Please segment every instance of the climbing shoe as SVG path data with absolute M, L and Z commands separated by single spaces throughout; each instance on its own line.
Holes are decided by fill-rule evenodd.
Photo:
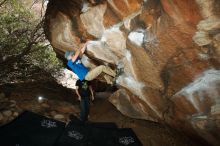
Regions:
M 112 84 L 113 82 L 112 86 L 115 86 L 116 84 L 117 78 L 124 73 L 124 69 L 122 68 L 117 68 L 116 70 L 116 74 L 114 78 Z

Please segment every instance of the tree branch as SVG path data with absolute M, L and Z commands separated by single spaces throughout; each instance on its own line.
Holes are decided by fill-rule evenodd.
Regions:
M 32 48 L 32 47 L 34 43 L 35 42 L 30 42 L 23 50 L 20 54 L 16 55 L 12 55 L 12 56 L 6 58 L 6 60 L 5 60 L 1 62 L 0 61 L 0 66 L 3 66 L 7 64 L 12 64 L 10 63 L 16 62 L 21 59 L 21 58 L 29 53 Z
M 4 3 L 8 0 L 2 0 L 4 1 L 0 2 L 0 8 Z
M 0 60 L 0 66 L 6 66 L 15 62 L 19 62 L 23 56 L 27 55 L 27 54 L 31 53 L 32 48 L 33 50 L 33 45 L 37 44 L 44 40 L 43 37 L 44 33 L 41 29 L 43 25 L 44 19 L 42 19 L 35 27 L 33 30 L 25 29 L 17 31 L 15 31 L 10 35 L 12 36 L 14 35 L 20 37 L 24 35 L 25 37 L 26 35 L 26 39 L 28 42 L 23 45 L 25 46 L 19 54 L 16 54 L 9 56 L 4 60 Z M 19 41 L 17 41 L 13 44 L 12 45 L 11 43 L 12 47 L 16 47 L 19 43 L 23 43 L 18 40 L 20 39 L 16 39 Z M 4 0 L 4 1 L 0 3 L 1 4 L 2 4 L 8 0 Z M 9 48 L 7 46 L 3 46 L 5 49 L 6 47 Z

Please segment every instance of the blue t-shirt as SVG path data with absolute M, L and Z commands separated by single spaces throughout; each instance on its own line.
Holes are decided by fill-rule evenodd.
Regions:
M 85 79 L 86 74 L 88 73 L 88 69 L 83 65 L 80 58 L 78 57 L 73 63 L 72 60 L 68 60 L 67 64 L 71 69 L 79 78 L 81 81 Z

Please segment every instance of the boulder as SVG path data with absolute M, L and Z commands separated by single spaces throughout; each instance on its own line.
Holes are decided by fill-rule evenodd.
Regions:
M 47 37 L 58 54 L 63 55 L 66 50 L 77 50 L 84 44 L 84 40 L 89 40 L 86 53 L 84 55 L 84 63 L 91 68 L 101 65 L 107 65 L 113 69 L 122 68 L 124 72 L 119 75 L 116 81 L 119 90 L 114 93 L 109 99 L 118 110 L 125 115 L 135 118 L 149 120 L 166 123 L 191 135 L 196 135 L 202 137 L 214 145 L 220 142 L 207 128 L 220 119 L 213 120 L 210 116 L 212 112 L 214 117 L 218 110 L 214 107 L 219 104 L 219 71 L 220 65 L 219 30 L 220 26 L 219 21 L 220 16 L 219 12 L 220 6 L 220 1 L 216 0 L 152 0 L 142 1 L 138 0 L 122 1 L 114 0 L 100 1 L 96 1 L 95 5 L 89 1 L 79 1 L 75 2 L 58 0 L 50 0 L 46 11 L 45 20 L 45 30 Z M 214 133 L 220 129 L 217 125 L 214 130 Z M 104 78 L 102 74 L 98 79 Z M 65 6 L 60 4 L 65 2 Z

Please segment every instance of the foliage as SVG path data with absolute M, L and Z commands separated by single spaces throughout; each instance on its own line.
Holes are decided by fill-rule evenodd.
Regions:
M 10 82 L 19 78 L 23 78 L 20 80 L 25 80 L 25 78 L 29 78 L 33 75 L 32 73 L 43 69 L 44 71 L 53 73 L 62 66 L 62 63 L 57 59 L 55 54 L 52 48 L 46 40 L 44 34 L 43 30 L 42 25 L 43 20 L 38 19 L 34 19 L 33 14 L 24 7 L 20 1 L 14 0 L 8 0 L 0 2 L 0 64 L 1 68 L 0 77 L 0 83 L 6 82 Z

